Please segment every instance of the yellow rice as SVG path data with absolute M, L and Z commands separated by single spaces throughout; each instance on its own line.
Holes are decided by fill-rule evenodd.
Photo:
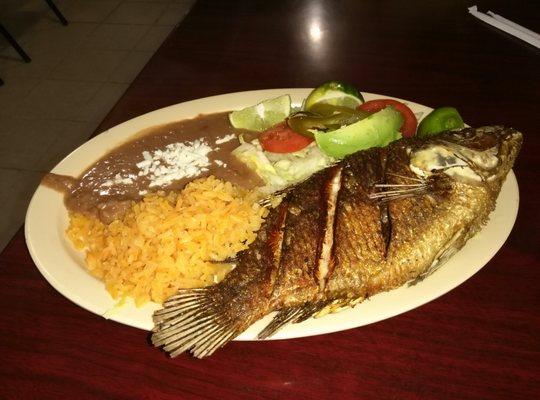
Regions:
M 211 177 L 192 181 L 181 193 L 152 194 L 145 197 L 142 201 L 134 203 L 125 216 L 107 225 L 95 218 L 71 212 L 67 235 L 77 249 L 85 251 L 87 268 L 90 273 L 104 282 L 109 293 L 116 299 L 132 297 L 138 306 L 150 300 L 161 303 L 180 288 L 207 286 L 221 280 L 230 269 L 230 265 L 210 262 L 208 260 L 224 260 L 234 256 L 237 252 L 246 248 L 253 241 L 266 213 L 265 209 L 254 202 L 254 197 L 246 194 L 227 182 Z

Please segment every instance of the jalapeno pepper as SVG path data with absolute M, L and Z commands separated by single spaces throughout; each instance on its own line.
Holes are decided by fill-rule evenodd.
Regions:
M 325 131 L 332 131 L 351 124 L 369 116 L 369 113 L 359 110 L 355 110 L 350 108 L 325 104 L 316 104 L 309 112 L 305 111 L 298 112 L 287 119 L 287 123 L 292 130 L 305 136 L 312 138 L 314 137 L 312 130 Z
M 452 107 L 442 107 L 434 110 L 425 117 L 419 124 L 417 132 L 417 136 L 425 138 L 447 130 L 457 129 L 465 126 L 462 118 L 456 109 Z
M 312 105 L 308 112 L 322 116 L 327 116 L 332 115 L 337 113 L 354 114 L 356 110 L 353 108 L 343 106 L 327 104 L 328 103 L 319 103 Z

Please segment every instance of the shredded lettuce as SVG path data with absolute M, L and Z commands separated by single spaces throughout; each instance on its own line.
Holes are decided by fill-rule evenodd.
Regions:
M 256 139 L 251 142 L 244 142 L 232 152 L 233 155 L 252 169 L 263 179 L 270 190 L 278 190 L 299 182 L 307 178 L 316 172 L 327 167 L 335 162 L 335 159 L 326 155 L 317 147 L 316 143 L 312 143 L 308 146 L 300 151 L 289 153 L 271 153 L 263 150 L 258 140 Z

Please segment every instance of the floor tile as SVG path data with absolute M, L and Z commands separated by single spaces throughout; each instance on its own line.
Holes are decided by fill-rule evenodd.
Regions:
M 25 64 L 6 41 L 0 41 L 0 76 L 5 82 L 0 91 L 0 201 L 3 206 L 0 210 L 0 252 L 23 222 L 28 201 L 44 172 L 49 170 L 68 154 L 87 140 L 119 99 L 169 33 L 190 8 L 195 0 L 55 0 L 56 4 L 69 21 L 69 26 L 63 26 L 43 0 L 0 0 L 0 19 L 29 54 L 33 61 Z
M 12 115 L 20 104 L 33 88 L 39 85 L 40 79 L 36 78 L 18 79 L 9 80 L 6 76 L 2 76 L 4 83 L 0 90 L 0 119 L 4 122 L 2 116 L 8 116 Z
M 109 24 L 101 24 L 82 42 L 80 47 L 85 48 L 94 48 L 108 50 L 132 50 L 148 30 L 150 28 L 145 25 L 110 24 Z
M 19 43 L 30 56 L 32 59 L 52 51 L 61 50 L 71 50 L 88 36 L 98 26 L 96 23 L 78 22 L 72 22 L 67 26 L 62 26 L 58 21 L 40 20 L 37 24 L 33 26 L 18 39 Z
M 14 170 L 10 169 L 0 169 L 0 186 L 2 189 L 0 192 L 0 203 L 3 207 L 0 211 L 0 250 L 4 248 L 24 222 L 24 217 L 31 197 L 38 185 L 43 174 L 38 172 Z
M 53 79 L 103 82 L 107 81 L 110 75 L 127 55 L 128 51 L 120 50 L 79 49 L 78 48 L 76 54 L 67 57 L 60 63 L 48 74 L 48 78 Z
M 161 16 L 157 21 L 156 24 L 161 25 L 169 25 L 174 26 L 178 24 L 185 17 L 189 11 L 192 5 L 190 1 L 185 1 L 183 2 L 178 2 L 169 4 L 166 9 Z
M 145 51 L 151 51 L 155 52 L 164 41 L 171 32 L 173 28 L 172 26 L 152 26 L 149 30 L 139 42 L 136 47 L 136 50 Z
M 55 0 L 58 7 L 69 22 L 100 22 L 106 19 L 117 7 L 121 2 L 117 0 Z
M 60 121 L 54 121 L 59 126 L 49 146 L 41 156 L 37 162 L 37 170 L 42 171 L 49 171 L 70 153 L 89 139 L 97 126 L 98 122 L 82 122 Z
M 0 16 L 0 19 L 6 30 L 17 40 L 24 34 L 31 29 L 41 21 L 44 17 L 44 13 L 40 12 L 38 13 L 29 13 L 25 14 L 17 13 L 12 16 L 6 17 Z M 9 44 L 2 38 L 0 42 L 0 48 L 9 47 Z
M 17 78 L 21 79 L 36 78 L 44 78 L 54 67 L 60 63 L 63 58 L 67 56 L 69 52 L 68 49 L 60 50 L 52 50 L 37 56 L 33 56 L 31 63 L 25 63 L 12 48 L 7 48 L 0 52 L 0 69 L 3 81 L 8 81 Z
M 122 83 L 118 83 L 108 82 L 103 84 L 86 105 L 85 108 L 85 112 L 89 117 L 89 121 L 101 122 L 127 89 L 130 84 Z
M 3 21 L 16 18 L 27 18 L 36 14 L 41 15 L 50 10 L 45 1 L 39 0 L 27 0 L 23 1 L 19 0 L 2 0 L 2 7 L 0 7 L 0 17 Z
M 154 52 L 148 51 L 131 51 L 126 57 L 119 65 L 109 78 L 109 82 L 124 83 L 131 83 L 150 59 Z
M 83 82 L 71 81 L 45 80 L 39 83 L 23 101 L 16 112 L 16 117 L 29 118 L 41 118 L 60 119 L 80 121 L 90 121 L 93 117 L 87 107 L 90 100 L 99 90 L 102 84 L 97 82 Z
M 159 2 L 122 2 L 107 19 L 106 22 L 113 23 L 138 24 L 154 24 L 166 8 L 168 4 Z
M 43 159 L 47 159 L 47 154 L 53 144 L 57 143 L 57 138 L 78 137 L 81 129 L 87 127 L 87 123 L 58 120 L 40 119 L 24 119 L 9 117 L 2 117 L 2 124 L 0 124 L 0 136 L 2 143 L 0 147 L 0 168 L 8 168 L 37 171 L 42 170 L 47 170 L 48 165 L 43 164 Z M 89 132 L 86 137 L 91 136 Z
M 41 12 L 50 10 L 50 9 L 46 2 L 42 0 L 27 0 L 23 1 L 19 1 L 18 7 L 17 10 L 18 13 Z
M 3 76 L 36 77 L 44 77 L 63 59 L 88 35 L 97 27 L 97 24 L 91 23 L 73 23 L 65 27 L 56 22 L 47 21 L 41 20 L 21 35 L 17 40 L 31 59 L 31 62 L 25 63 L 12 47 L 6 47 L 0 51 L 0 67 Z

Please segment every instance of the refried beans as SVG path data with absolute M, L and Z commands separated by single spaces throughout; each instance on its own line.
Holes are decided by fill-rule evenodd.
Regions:
M 235 158 L 230 152 L 239 145 L 238 135 L 243 134 L 251 140 L 256 133 L 233 128 L 228 121 L 228 112 L 214 114 L 200 115 L 195 118 L 152 127 L 136 134 L 134 138 L 112 150 L 92 165 L 77 178 L 49 173 L 42 180 L 42 184 L 64 193 L 65 206 L 71 211 L 95 216 L 107 224 L 123 215 L 134 201 L 141 199 L 148 192 L 180 190 L 189 182 L 194 179 L 211 175 L 230 182 L 246 189 L 251 189 L 264 184 L 260 178 L 244 164 Z M 153 186 L 151 176 L 141 174 L 141 168 L 137 165 L 145 160 L 143 153 L 156 154 L 166 149 L 168 145 L 180 143 L 189 145 L 195 141 L 203 142 L 213 150 L 207 154 L 208 162 L 206 167 L 198 169 L 195 175 L 174 180 L 163 186 Z

